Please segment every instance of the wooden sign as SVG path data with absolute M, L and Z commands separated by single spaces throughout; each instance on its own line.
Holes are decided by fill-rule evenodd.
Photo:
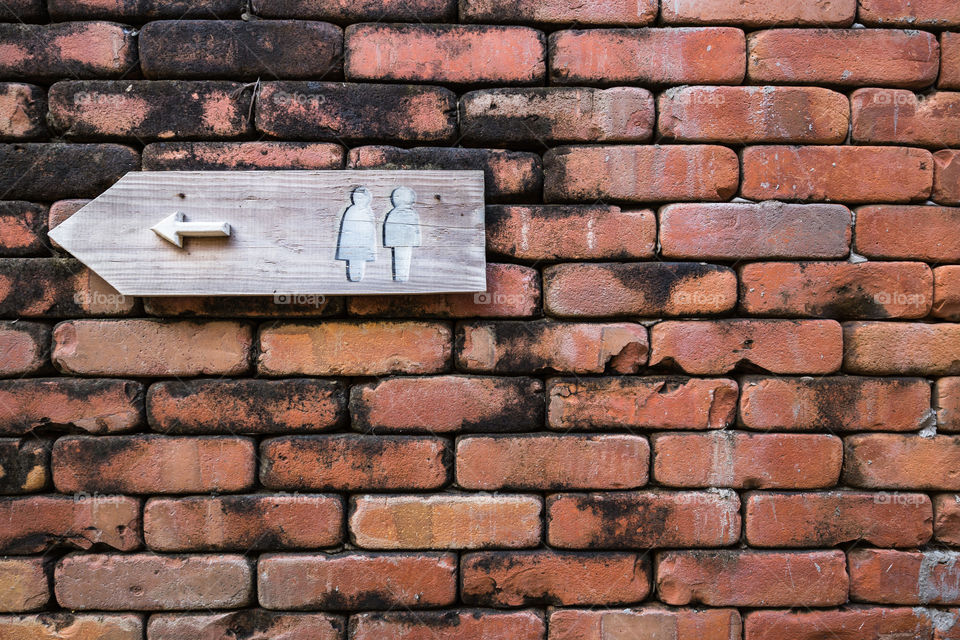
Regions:
M 362 171 L 131 172 L 48 234 L 52 238 L 121 293 L 132 296 L 313 294 L 375 294 L 485 291 L 484 185 L 482 171 Z

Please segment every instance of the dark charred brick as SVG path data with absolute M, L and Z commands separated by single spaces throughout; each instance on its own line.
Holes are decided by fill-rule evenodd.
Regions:
M 0 76 L 9 80 L 54 80 L 66 77 L 77 79 L 121 77 L 136 69 L 137 51 L 133 30 L 120 24 L 101 22 L 71 22 L 47 25 L 21 24 L 0 24 Z
M 13 201 L 0 202 L 0 257 L 26 257 L 47 255 L 49 251 L 46 242 L 47 220 L 48 213 L 47 208 L 41 205 L 27 202 Z
M 140 155 L 130 147 L 111 144 L 23 143 L 19 144 L 0 144 L 0 191 L 5 198 L 50 201 L 69 198 L 96 197 L 129 171 L 138 170 L 140 165 Z
M 0 21 L 20 23 L 43 22 L 45 18 L 44 4 L 43 0 L 9 0 L 0 7 Z
M 19 83 L 0 83 L 0 140 L 26 140 L 40 138 L 47 136 L 46 118 L 47 106 L 46 93 L 43 88 L 35 85 Z
M 256 103 L 256 126 L 259 131 L 278 138 L 309 140 L 364 141 L 414 141 L 444 143 L 452 141 L 456 131 L 456 96 L 447 89 L 412 85 L 353 84 L 320 82 L 265 82 Z
M 280 380 L 205 380 L 160 382 L 151 386 L 147 396 L 148 416 L 151 427 L 156 430 L 169 433 L 251 433 L 255 434 L 272 433 L 322 431 L 339 426 L 345 415 L 346 394 L 342 382 L 301 378 Z
M 437 170 L 483 170 L 487 202 L 532 202 L 540 199 L 543 181 L 543 171 L 540 156 L 534 153 L 493 149 L 485 149 L 417 147 L 410 149 L 404 149 L 388 146 L 369 146 L 352 149 L 348 154 L 347 169 Z
M 457 10 L 456 0 L 253 0 L 251 4 L 252 11 L 257 15 L 268 18 L 290 18 L 332 21 L 345 24 L 360 22 L 455 22 Z
M 457 609 L 455 610 L 415 612 L 377 612 L 363 613 L 351 616 L 349 623 L 349 637 L 355 640 L 382 640 L 386 638 L 430 638 L 438 640 L 542 640 L 546 635 L 546 626 L 541 613 L 531 610 L 510 612 L 479 609 Z
M 341 74 L 342 31 L 336 26 L 323 22 L 285 21 L 171 20 L 150 22 L 140 32 L 138 38 L 141 66 L 145 77 L 153 79 L 167 78 L 253 80 L 260 78 L 338 78 Z
M 289 295 L 281 294 L 272 297 L 262 296 L 236 297 L 162 297 L 144 299 L 144 307 L 147 314 L 165 317 L 244 318 L 321 317 L 340 315 L 345 307 L 343 298 L 314 295 Z
M 244 6 L 243 0 L 46 0 L 51 19 L 59 22 L 71 20 L 97 19 L 116 20 L 128 23 L 142 23 L 150 20 L 183 18 L 220 20 L 240 17 Z
M 30 317 L 59 318 L 89 315 L 102 316 L 118 316 L 127 315 L 133 311 L 136 299 L 119 294 L 103 280 L 76 260 L 60 258 L 28 258 L 24 259 L 0 259 L 0 317 Z
M 55 126 L 66 137 L 76 139 L 101 139 L 134 140 L 174 138 L 185 139 L 226 139 L 239 137 L 249 132 L 249 114 L 253 88 L 238 83 L 219 81 L 206 82 L 161 80 L 157 81 L 65 81 L 54 84 L 49 91 L 50 114 Z
M 343 169 L 344 151 L 340 144 L 330 143 L 278 142 L 259 141 L 255 142 L 176 142 L 148 144 L 143 151 L 143 170 L 179 170 L 183 171 L 218 170 L 246 170 Z M 249 307 L 251 303 L 258 303 L 259 297 L 246 297 L 246 304 L 237 306 Z
M 144 403 L 144 388 L 140 383 L 126 380 L 102 379 L 41 378 L 1 381 L 0 386 L 0 434 L 21 435 L 34 430 L 78 430 L 89 433 L 109 433 L 130 430 L 143 423 Z
M 14 494 L 33 493 L 43 490 L 48 486 L 50 477 L 49 465 L 52 440 L 29 438 L 22 439 L 0 438 L 0 494 Z

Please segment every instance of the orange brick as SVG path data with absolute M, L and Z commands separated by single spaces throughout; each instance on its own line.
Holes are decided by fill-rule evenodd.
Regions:
M 940 74 L 938 82 L 938 87 L 942 89 L 960 89 L 960 33 L 943 32 L 941 36 L 941 61 Z
M 547 497 L 548 544 L 558 548 L 589 549 L 614 549 L 715 546 L 733 545 L 740 537 L 740 501 L 734 492 L 603 492 L 586 494 L 555 494 Z
M 86 550 L 96 545 L 121 551 L 131 551 L 141 546 L 140 501 L 130 497 L 81 492 L 71 496 L 48 495 L 0 499 L 0 517 L 5 524 L 0 533 L 0 551 L 11 554 L 44 553 L 59 546 Z
M 746 363 L 777 374 L 827 374 L 838 370 L 843 356 L 843 339 L 840 324 L 831 320 L 718 320 L 714 321 L 667 321 L 654 325 L 651 331 L 650 365 L 675 365 L 687 373 L 697 375 L 724 374 Z
M 351 617 L 351 640 L 445 640 L 543 640 L 546 631 L 544 621 L 539 613 L 532 611 L 504 612 L 485 610 L 450 610 L 452 611 L 362 613 Z
M 960 151 L 952 150 L 941 150 L 934 153 L 934 181 L 931 199 L 938 204 L 949 205 L 955 205 L 960 204 Z
M 955 586 L 960 578 L 960 567 L 956 566 L 960 553 L 948 551 L 911 552 L 881 549 L 856 549 L 849 553 L 850 597 L 853 601 L 887 604 L 926 605 L 960 605 L 960 597 Z
M 869 322 L 844 322 L 843 332 L 844 348 L 843 368 L 845 372 L 874 375 L 960 375 L 960 324 L 941 323 L 937 324 L 898 322 Z
M 587 489 L 628 489 L 646 485 L 648 476 L 649 446 L 645 438 L 629 435 L 608 435 L 572 436 L 554 435 L 525 435 L 519 436 L 469 437 L 459 439 L 456 448 L 456 483 L 464 489 L 490 491 L 508 489 L 545 491 Z
M 791 611 L 755 611 L 747 614 L 744 620 L 746 637 L 750 640 L 780 640 L 787 637 L 796 640 L 818 640 L 825 636 L 835 638 L 868 638 L 878 640 L 898 638 L 909 638 L 934 640 L 935 629 L 941 628 L 926 611 L 907 608 L 858 607 L 843 610 Z M 943 640 L 947 637 L 937 634 L 936 639 Z
M 516 84 L 540 84 L 545 77 L 545 39 L 544 33 L 525 27 L 408 24 L 354 24 L 345 30 L 344 73 L 349 80 L 402 81 L 421 83 L 487 84 L 507 85 Z
M 282 638 L 286 640 L 341 640 L 346 622 L 341 618 L 321 613 L 303 613 L 275 612 L 258 609 L 248 609 L 233 612 L 193 614 L 157 614 L 150 617 L 147 632 L 150 640 L 194 640 L 198 638 L 220 638 L 246 634 L 250 639 L 270 638 Z
M 142 640 L 144 634 L 142 617 L 134 614 L 105 615 L 47 611 L 31 615 L 9 616 L 0 616 L 0 636 L 15 640 Z
M 845 557 L 843 551 L 797 552 L 770 552 L 730 550 L 711 551 L 697 550 L 658 553 L 656 568 L 658 593 L 661 600 L 671 605 L 702 604 L 710 606 L 787 607 L 835 606 L 846 602 L 848 585 Z
M 380 496 L 360 496 L 353 499 L 353 507 L 349 522 L 351 540 L 359 547 L 371 549 L 474 549 L 491 547 L 504 548 L 536 547 L 540 542 L 542 501 L 539 497 L 503 494 L 493 495 L 459 494 L 444 494 L 425 496 L 412 495 Z
M 718 201 L 730 198 L 736 191 L 739 180 L 739 165 L 736 153 L 725 147 L 708 145 L 638 146 L 616 146 L 562 147 L 552 148 L 544 155 L 544 199 L 549 202 L 588 202 L 605 199 L 624 202 L 679 201 L 694 200 Z
M 531 0 L 527 2 L 517 3 L 510 0 L 459 0 L 459 18 L 465 22 L 494 23 L 579 24 L 590 25 L 642 26 L 653 23 L 657 17 L 658 7 L 658 0 L 606 0 L 583 3 L 577 0 Z
M 929 151 L 914 148 L 835 146 L 759 146 L 745 148 L 742 155 L 743 171 L 742 196 L 754 200 L 777 199 L 803 201 L 836 201 L 850 203 L 875 202 L 905 202 L 926 200 L 931 193 L 933 176 L 933 158 Z M 897 181 L 890 181 L 890 175 L 898 175 Z
M 936 411 L 938 427 L 943 431 L 956 432 L 960 431 L 960 377 L 947 377 L 936 380 L 933 405 Z
M 0 377 L 10 377 L 34 374 L 48 366 L 49 358 L 50 330 L 48 326 L 40 323 L 20 321 L 0 321 L 0 353 L 4 356 L 0 362 Z
M 960 93 L 941 92 L 919 95 L 907 90 L 879 89 L 859 89 L 852 94 L 852 141 L 866 143 L 890 143 L 934 147 L 957 146 L 960 142 Z
M 898 26 L 911 29 L 932 27 L 936 28 L 960 26 L 960 6 L 950 0 L 859 0 L 858 20 L 864 24 L 871 26 Z
M 0 83 L 0 139 L 7 140 L 23 140 L 46 137 L 47 133 L 46 122 L 46 95 L 44 89 L 35 85 L 21 83 Z
M 20 257 L 43 256 L 48 255 L 46 228 L 47 207 L 27 202 L 1 202 L 0 207 L 0 257 Z
M 933 270 L 934 280 L 934 288 L 932 314 L 936 317 L 956 322 L 960 320 L 960 266 L 952 265 L 938 267 Z
M 960 437 L 943 435 L 931 437 L 925 437 L 914 434 L 888 434 L 874 433 L 845 437 L 845 459 L 843 483 L 851 486 L 876 489 L 960 491 L 960 477 L 956 470 L 960 464 Z
M 0 73 L 5 79 L 54 80 L 66 77 L 73 79 L 121 77 L 137 67 L 137 45 L 133 29 L 120 24 L 105 22 L 63 22 L 52 24 L 25 24 L 18 19 L 16 24 L 0 24 Z M 89 20 L 89 16 L 77 16 L 77 20 Z
M 739 29 L 724 27 L 662 29 L 601 29 L 558 31 L 549 36 L 550 79 L 552 84 L 594 84 L 607 85 L 630 84 L 657 85 L 680 84 L 738 84 L 743 80 L 746 66 L 744 33 Z
M 805 0 L 780 0 L 774 4 L 760 0 L 670 0 L 662 3 L 661 18 L 665 24 L 734 24 L 749 27 L 782 26 L 851 26 L 856 12 L 856 0 L 842 0 L 826 3 L 812 3 Z
M 960 208 L 931 206 L 863 206 L 857 210 L 856 227 L 856 251 L 871 258 L 892 259 L 915 259 L 930 262 L 960 262 L 960 234 L 955 233 L 960 221 Z
M 953 546 L 960 544 L 960 497 L 956 494 L 941 494 L 934 497 L 933 501 L 934 517 L 933 527 L 935 540 Z
M 746 501 L 745 532 L 749 545 L 759 547 L 830 547 L 843 544 L 864 542 L 881 547 L 917 547 L 931 540 L 933 512 L 930 498 L 923 494 L 891 493 L 867 493 L 844 491 L 818 493 L 751 493 Z
M 366 322 L 330 321 L 320 324 L 298 324 L 290 323 L 266 325 L 260 330 L 260 354 L 258 364 L 260 372 L 267 375 L 331 375 L 364 376 L 403 373 L 419 374 L 439 372 L 447 368 L 451 351 L 451 332 L 447 326 L 439 323 L 370 321 Z
M 739 612 L 732 609 L 669 609 L 658 606 L 645 606 L 638 609 L 605 610 L 601 609 L 558 609 L 551 612 L 549 620 L 549 640 L 610 640 L 614 638 L 667 638 L 671 640 L 730 640 L 741 636 L 741 620 Z
M 45 608 L 50 599 L 49 581 L 45 567 L 45 558 L 0 558 L 0 613 L 33 611 Z M 0 632 L 4 631 L 0 625 Z

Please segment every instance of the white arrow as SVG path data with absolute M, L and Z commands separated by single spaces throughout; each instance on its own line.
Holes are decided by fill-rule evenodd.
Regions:
M 165 218 L 150 229 L 160 237 L 181 248 L 183 244 L 182 237 L 218 237 L 229 236 L 231 231 L 229 223 L 223 222 L 185 222 L 183 213 L 177 212 Z

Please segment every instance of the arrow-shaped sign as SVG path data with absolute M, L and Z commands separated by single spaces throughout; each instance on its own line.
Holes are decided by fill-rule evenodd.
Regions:
M 221 237 L 230 235 L 230 224 L 225 222 L 187 222 L 183 213 L 177 212 L 165 218 L 151 228 L 156 234 L 178 247 L 183 248 L 183 237 Z
M 486 290 L 483 179 L 481 171 L 368 171 L 130 172 L 92 202 L 50 231 L 49 236 L 124 295 L 143 296 L 191 295 L 352 294 L 478 292 Z M 205 240 L 183 243 L 184 236 L 206 236 Z

